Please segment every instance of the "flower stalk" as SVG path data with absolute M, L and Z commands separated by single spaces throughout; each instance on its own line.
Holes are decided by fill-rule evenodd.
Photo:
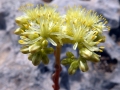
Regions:
M 60 59 L 61 45 L 59 44 L 57 44 L 56 49 L 54 53 L 55 57 L 55 71 L 52 76 L 52 78 L 54 83 L 53 88 L 55 90 L 59 90 L 60 89 L 59 82 L 59 77 L 61 70 Z

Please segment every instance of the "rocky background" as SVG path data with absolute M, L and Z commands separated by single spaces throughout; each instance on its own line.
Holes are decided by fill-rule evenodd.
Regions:
M 27 60 L 27 55 L 25 55 L 19 52 L 20 46 L 16 41 L 20 38 L 19 37 L 13 34 L 14 30 L 18 27 L 15 23 L 15 19 L 16 17 L 21 15 L 22 13 L 18 10 L 20 6 L 25 4 L 28 3 L 32 3 L 35 5 L 42 5 L 45 3 L 52 5 L 56 4 L 58 7 L 58 11 L 62 14 L 66 13 L 66 9 L 63 7 L 70 6 L 82 6 L 88 9 L 90 9 L 94 10 L 106 17 L 111 27 L 110 31 L 104 33 L 106 37 L 106 42 L 102 44 L 105 48 L 104 52 L 100 53 L 102 57 L 100 62 L 96 64 L 94 63 L 89 63 L 90 70 L 89 71 L 84 73 L 79 70 L 73 75 L 68 75 L 67 71 L 68 67 L 62 66 L 62 71 L 60 75 L 60 90 L 120 90 L 120 0 L 0 0 L 0 90 L 53 90 L 52 85 L 53 83 L 51 79 L 51 76 L 54 71 L 54 59 L 53 55 L 50 55 L 50 61 L 49 65 L 45 66 L 42 64 L 36 67 L 32 65 L 32 63 Z M 69 51 L 73 52 L 76 56 L 78 55 L 77 51 L 74 51 L 71 47 L 71 45 L 64 45 L 62 48 L 61 59 L 65 57 L 65 51 Z

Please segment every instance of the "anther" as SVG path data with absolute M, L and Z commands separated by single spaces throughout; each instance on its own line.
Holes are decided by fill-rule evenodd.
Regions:
M 99 52 L 103 52 L 103 50 L 99 50 Z
M 102 46 L 98 48 L 103 49 L 106 48 Z

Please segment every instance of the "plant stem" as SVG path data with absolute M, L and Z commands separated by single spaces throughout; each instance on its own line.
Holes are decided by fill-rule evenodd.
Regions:
M 59 88 L 59 76 L 61 71 L 60 58 L 61 46 L 58 44 L 56 47 L 56 49 L 54 53 L 55 57 L 55 73 L 53 73 L 52 77 L 54 84 L 53 86 L 54 90 L 59 90 L 60 86 Z

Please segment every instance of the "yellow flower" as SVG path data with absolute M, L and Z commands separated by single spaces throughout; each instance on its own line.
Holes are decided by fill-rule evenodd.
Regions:
M 74 8 L 69 8 L 65 16 L 63 17 L 65 18 L 64 23 L 65 23 L 64 30 L 63 29 L 64 34 L 68 35 L 68 36 L 72 37 L 72 42 L 68 42 L 74 44 L 73 47 L 73 48 L 75 51 L 77 47 L 79 50 L 80 57 L 77 59 L 80 63 L 79 64 L 80 69 L 83 71 L 87 71 L 88 69 L 87 63 L 86 60 L 88 60 L 94 62 L 98 62 L 99 60 L 100 55 L 98 55 L 93 51 L 97 51 L 102 52 L 103 48 L 104 47 L 100 48 L 97 46 L 98 44 L 105 41 L 105 36 L 102 35 L 103 31 L 105 30 L 109 30 L 109 26 L 108 28 L 106 19 L 102 18 L 104 17 L 100 15 L 97 15 L 97 13 L 91 10 L 87 10 L 81 7 L 72 7 Z M 71 59 L 73 58 L 68 58 L 63 60 L 65 61 L 63 62 L 69 62 L 67 61 L 71 60 L 71 63 L 76 61 L 74 61 L 75 58 Z M 71 68 L 70 70 L 72 70 Z M 73 69 L 74 71 L 74 68 Z
M 74 8 L 70 8 L 67 12 L 66 17 L 65 15 L 66 28 L 64 32 L 68 35 L 72 37 L 73 37 L 74 43 L 73 49 L 75 49 L 79 46 L 79 48 L 82 48 L 83 46 L 93 51 L 97 51 L 95 50 L 99 51 L 98 50 L 96 46 L 97 45 L 101 42 L 104 41 L 105 38 L 99 38 L 100 36 L 102 37 L 101 33 L 104 31 L 102 30 L 109 29 L 107 25 L 106 27 L 107 22 L 106 24 L 107 21 L 100 15 L 97 15 L 97 13 L 90 10 L 87 10 L 81 7 L 72 7 Z M 80 44 L 80 46 L 78 45 Z M 96 49 L 93 49 L 94 48 Z
M 100 51 L 101 53 L 104 48 L 105 47 L 98 47 L 97 45 L 100 43 L 105 41 L 105 36 L 102 34 L 104 30 L 109 30 L 109 28 L 107 25 L 107 21 L 101 15 L 97 15 L 97 13 L 91 10 L 85 10 L 87 9 L 81 7 L 77 7 L 69 8 L 66 14 L 64 15 L 60 15 L 56 10 L 54 7 L 50 7 L 46 5 L 44 6 L 38 6 L 35 8 L 30 4 L 21 7 L 22 11 L 24 11 L 24 15 L 16 18 L 16 23 L 17 23 L 19 27 L 14 33 L 21 36 L 20 37 L 19 43 L 24 45 L 21 49 L 21 52 L 25 54 L 29 54 L 28 59 L 31 60 L 34 65 L 39 65 L 40 62 L 43 62 L 44 64 L 48 64 L 49 62 L 48 56 L 46 55 L 51 53 L 55 50 L 51 47 L 48 47 L 48 42 L 50 42 L 53 46 L 57 46 L 57 44 L 61 44 L 62 45 L 67 43 L 68 44 L 73 44 L 73 48 L 75 51 L 77 47 L 79 50 L 80 57 L 76 58 L 72 53 L 68 52 L 67 53 L 67 58 L 62 61 L 62 63 L 66 65 L 70 64 L 69 72 L 72 74 L 79 68 L 83 71 L 88 71 L 87 60 L 95 62 L 98 62 L 100 56 L 95 53 L 95 51 Z
M 27 7 L 32 5 L 30 5 L 22 7 L 22 9 L 25 13 L 25 15 L 20 17 L 16 18 L 16 23 L 22 28 L 19 28 L 24 30 L 25 31 L 19 34 L 22 34 L 22 36 L 27 36 L 25 37 L 29 40 L 25 40 L 23 39 L 21 43 L 21 39 L 19 42 L 22 44 L 31 44 L 36 42 L 43 38 L 48 40 L 49 41 L 55 46 L 57 45 L 56 41 L 55 40 L 60 37 L 57 36 L 60 36 L 62 33 L 60 31 L 62 25 L 61 21 L 61 17 L 58 12 L 56 12 L 55 8 L 50 7 L 46 5 L 44 7 L 40 6 L 40 7 L 37 6 L 36 8 L 30 7 L 29 8 Z M 15 32 L 17 32 L 16 30 Z

